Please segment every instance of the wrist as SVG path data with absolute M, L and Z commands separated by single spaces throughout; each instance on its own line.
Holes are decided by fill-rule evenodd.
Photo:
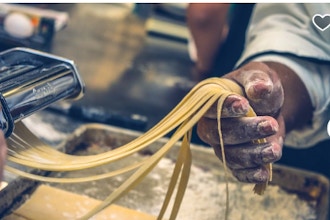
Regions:
M 282 115 L 285 123 L 286 131 L 287 132 L 300 127 L 304 125 L 310 121 L 312 117 L 313 111 L 313 107 L 308 93 L 305 85 L 293 70 L 286 66 L 280 63 L 274 62 L 262 62 L 265 64 L 277 74 L 282 84 L 284 92 L 284 102 L 280 112 Z

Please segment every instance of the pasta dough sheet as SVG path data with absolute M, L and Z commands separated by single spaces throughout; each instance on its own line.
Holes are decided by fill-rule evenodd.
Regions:
M 45 220 L 43 219 L 52 220 L 70 220 L 78 218 L 87 212 L 93 207 L 101 203 L 101 201 L 82 195 L 77 194 L 43 184 L 41 184 L 27 201 L 10 215 L 4 218 L 4 220 Z M 93 217 L 93 220 L 143 220 L 156 220 L 156 217 L 148 214 L 117 205 L 111 205 Z

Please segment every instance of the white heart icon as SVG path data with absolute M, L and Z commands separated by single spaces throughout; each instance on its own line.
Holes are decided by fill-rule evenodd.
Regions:
M 319 29 L 319 30 L 324 31 L 328 28 L 330 27 L 330 14 L 325 14 L 323 15 L 319 14 L 315 14 L 312 19 L 313 24 Z

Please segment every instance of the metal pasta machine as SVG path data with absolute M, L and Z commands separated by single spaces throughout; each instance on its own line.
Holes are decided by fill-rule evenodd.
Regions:
M 59 100 L 68 99 L 76 100 L 83 96 L 85 86 L 73 62 L 73 61 L 54 55 L 28 48 L 13 48 L 0 53 L 0 100 L 1 104 L 0 121 L 0 127 L 3 131 L 6 137 L 10 136 L 14 128 L 15 122 L 19 121 L 28 116 L 42 109 Z

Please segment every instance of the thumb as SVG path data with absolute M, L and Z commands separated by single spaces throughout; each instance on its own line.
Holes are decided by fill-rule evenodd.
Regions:
M 281 82 L 276 72 L 270 68 L 266 64 L 259 62 L 251 62 L 232 72 L 224 76 L 233 80 L 243 87 L 247 99 L 248 99 L 251 106 L 258 115 L 275 115 L 279 110 L 283 104 L 284 98 L 284 94 Z

